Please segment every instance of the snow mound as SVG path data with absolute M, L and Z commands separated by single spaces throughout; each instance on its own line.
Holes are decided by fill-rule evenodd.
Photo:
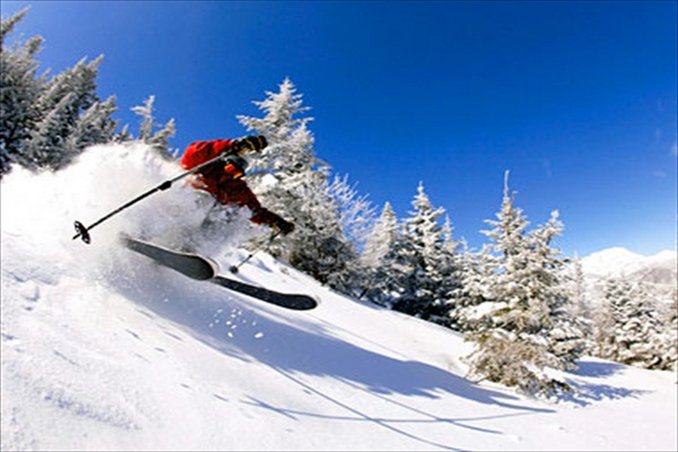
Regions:
M 555 405 L 529 399 L 497 385 L 472 383 L 463 378 L 467 369 L 462 359 L 472 347 L 450 330 L 339 295 L 270 256 L 261 253 L 240 271 L 238 278 L 282 291 L 307 293 L 322 300 L 314 311 L 298 312 L 275 307 L 207 283 L 192 281 L 119 246 L 116 239 L 120 232 L 143 236 L 172 247 L 190 238 L 210 208 L 196 201 L 197 194 L 181 184 L 149 198 L 92 230 L 92 246 L 72 239 L 75 218 L 88 224 L 119 205 L 181 171 L 140 144 L 90 148 L 74 165 L 57 173 L 32 174 L 18 169 L 2 180 L 2 296 L 0 326 L 2 384 L 0 426 L 1 450 L 512 450 L 676 450 L 676 380 L 674 374 L 641 370 L 593 359 L 582 360 L 580 371 L 564 376 L 579 392 L 570 400 Z M 262 230 L 241 224 L 198 242 L 224 268 L 246 254 L 235 245 Z

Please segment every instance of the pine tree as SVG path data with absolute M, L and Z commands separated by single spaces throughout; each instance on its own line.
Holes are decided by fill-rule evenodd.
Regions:
M 443 321 L 447 310 L 446 295 L 441 289 L 446 279 L 445 268 L 446 261 L 443 231 L 439 223 L 440 218 L 444 215 L 444 208 L 434 208 L 424 189 L 424 185 L 420 183 L 412 203 L 413 209 L 404 222 L 404 231 L 396 260 L 407 270 L 405 278 L 401 283 L 403 291 L 393 306 L 394 309 L 426 319 Z
M 303 106 L 303 95 L 297 93 L 296 87 L 288 77 L 279 86 L 279 92 L 266 92 L 267 99 L 253 103 L 266 114 L 263 118 L 250 117 L 242 115 L 238 116 L 239 121 L 249 130 L 268 137 L 269 146 L 257 155 L 252 157 L 252 166 L 253 172 L 275 173 L 276 177 L 289 178 L 296 174 L 324 166 L 317 158 L 313 150 L 314 139 L 308 128 L 308 123 L 314 119 L 310 117 L 298 117 L 308 111 L 310 107 Z
M 492 242 L 488 249 L 494 253 L 496 261 L 487 281 L 489 294 L 485 309 L 486 313 L 476 324 L 476 329 L 467 335 L 478 343 L 470 358 L 470 375 L 512 386 L 518 386 L 521 390 L 534 394 L 553 395 L 570 389 L 568 385 L 547 376 L 543 371 L 544 367 L 563 367 L 563 361 L 554 354 L 548 332 L 553 329 L 551 314 L 554 308 L 553 300 L 549 300 L 552 274 L 544 270 L 545 260 L 550 254 L 544 246 L 552 231 L 541 230 L 528 237 L 526 230 L 529 224 L 521 209 L 515 207 L 515 197 L 508 192 L 508 171 L 505 176 L 504 193 L 501 209 L 494 221 L 486 221 L 494 228 L 484 232 Z
M 361 256 L 361 264 L 366 270 L 367 276 L 364 281 L 362 296 L 376 303 L 391 308 L 394 301 L 402 291 L 402 282 L 405 276 L 403 269 L 397 260 L 397 252 L 402 238 L 398 219 L 390 203 L 386 202 L 379 217 L 366 241 L 364 250 Z
M 375 210 L 368 198 L 368 196 L 359 194 L 356 185 L 351 185 L 348 180 L 348 175 L 341 177 L 336 174 L 331 183 L 328 187 L 328 191 L 331 197 L 339 208 L 341 219 L 341 227 L 347 237 L 357 250 L 363 248 L 373 226 L 375 221 Z
M 672 303 L 667 310 L 663 320 L 664 329 L 662 333 L 662 342 L 664 351 L 660 368 L 667 370 L 678 371 L 678 289 L 674 288 Z
M 100 65 L 103 61 L 103 54 L 95 59 L 89 62 L 84 58 L 79 61 L 76 65 L 58 74 L 49 81 L 38 99 L 37 106 L 43 115 L 49 114 L 68 95 L 72 95 L 72 99 L 70 103 L 71 111 L 69 111 L 73 125 L 79 113 L 86 110 L 99 100 L 96 94 L 96 79 Z
M 358 255 L 353 245 L 346 237 L 341 226 L 341 217 L 340 206 L 331 198 L 326 174 L 318 171 L 305 173 L 310 178 L 285 189 L 298 201 L 298 208 L 291 217 L 297 227 L 294 233 L 287 239 L 289 246 L 282 255 L 291 264 L 300 270 L 309 274 L 319 281 L 341 292 L 351 294 L 356 276 L 355 272 Z
M 24 141 L 30 137 L 30 131 L 39 117 L 36 104 L 44 83 L 44 76 L 37 77 L 38 61 L 34 58 L 40 50 L 43 38 L 39 36 L 34 36 L 24 43 L 19 43 L 11 48 L 7 48 L 6 41 L 7 37 L 28 12 L 27 7 L 13 16 L 1 22 L 0 31 L 0 177 L 10 171 L 11 165 L 19 159 Z
M 579 330 L 581 331 L 584 343 L 582 353 L 595 353 L 594 332 L 594 314 L 591 307 L 582 264 L 580 258 L 575 255 L 571 267 L 571 276 L 568 281 L 569 285 L 569 298 L 571 299 L 573 315 Z
M 307 111 L 309 107 L 303 107 L 302 95 L 296 93 L 296 88 L 287 77 L 279 87 L 279 93 L 267 92 L 266 100 L 254 102 L 265 114 L 263 118 L 239 116 L 239 121 L 250 131 L 266 136 L 269 144 L 263 151 L 248 156 L 252 175 L 247 178 L 265 205 L 287 218 L 293 218 L 300 211 L 300 207 L 304 202 L 303 195 L 294 190 L 302 186 L 323 196 L 326 192 L 329 168 L 318 160 L 313 150 L 314 140 L 312 133 L 306 126 L 313 118 L 297 118 L 296 116 Z M 280 253 L 280 249 L 275 250 Z
M 75 93 L 67 93 L 36 125 L 31 132 L 31 136 L 26 142 L 25 149 L 21 156 L 22 165 L 35 169 L 42 168 L 57 170 L 68 162 L 65 157 L 65 145 L 72 126 L 73 114 L 73 107 L 76 97 Z
M 114 134 L 113 138 L 113 142 L 118 143 L 122 143 L 129 142 L 134 140 L 134 138 L 132 134 L 129 130 L 129 125 L 125 124 L 120 131 Z
M 584 336 L 577 318 L 576 307 L 569 295 L 566 284 L 566 259 L 560 257 L 560 250 L 552 246 L 553 239 L 562 234 L 563 226 L 559 219 L 558 211 L 554 211 L 546 224 L 529 234 L 530 247 L 532 256 L 529 262 L 531 274 L 531 283 L 532 296 L 544 301 L 548 305 L 551 327 L 547 333 L 550 344 L 549 349 L 554 355 L 560 359 L 563 367 L 570 370 L 576 368 L 576 361 L 582 354 L 585 348 Z
M 96 86 L 95 80 L 103 57 L 101 56 L 88 63 L 83 58 L 75 66 L 59 74 L 50 80 L 38 98 L 36 107 L 40 115 L 40 119 L 30 132 L 30 138 L 26 141 L 21 158 L 24 165 L 35 169 L 44 168 L 57 170 L 65 166 L 72 161 L 73 157 L 83 149 L 76 147 L 65 149 L 70 135 L 74 132 L 81 115 L 97 103 Z
M 531 286 L 535 282 L 530 280 L 533 272 L 530 261 L 532 257 L 528 238 L 526 232 L 529 223 L 522 210 L 515 206 L 515 196 L 509 193 L 507 171 L 501 209 L 497 216 L 497 220 L 489 220 L 485 221 L 494 228 L 483 232 L 491 240 L 491 246 L 487 249 L 496 255 L 495 267 L 492 273 L 493 277 L 489 281 L 492 297 L 497 302 L 507 304 L 507 308 L 498 309 L 494 314 L 496 318 L 495 322 L 512 331 L 528 334 L 541 332 L 545 326 L 550 327 L 548 304 L 532 296 Z
M 359 253 L 364 247 L 375 221 L 375 211 L 367 196 L 359 194 L 356 185 L 351 185 L 348 180 L 348 176 L 335 175 L 328 189 L 330 197 L 336 205 L 340 214 L 340 223 L 347 245 L 351 251 L 350 257 L 351 261 L 347 267 L 346 280 L 343 284 L 345 293 L 360 297 L 364 286 L 369 277 L 369 269 L 364 265 Z
M 615 323 L 611 310 L 612 304 L 612 300 L 621 297 L 625 297 L 630 291 L 630 285 L 626 284 L 619 280 L 613 278 L 609 278 L 604 282 L 603 295 L 600 305 L 594 312 L 592 316 L 592 340 L 593 344 L 592 351 L 593 355 L 605 359 L 614 359 L 615 355 L 614 337 Z
M 661 368 L 663 350 L 667 344 L 663 344 L 660 323 L 655 306 L 656 301 L 652 299 L 646 287 L 641 283 L 634 285 L 622 280 L 609 280 L 605 289 L 605 299 L 609 307 L 612 322 L 609 341 L 603 351 L 603 356 L 610 359 L 626 364 L 649 368 Z
M 132 111 L 138 115 L 141 119 L 138 139 L 143 142 L 150 145 L 165 159 L 174 159 L 176 156 L 176 152 L 172 152 L 169 148 L 169 139 L 175 135 L 176 132 L 175 121 L 172 117 L 163 127 L 158 130 L 154 130 L 160 125 L 155 122 L 154 110 L 155 96 L 151 95 L 145 100 L 144 105 L 132 107 Z M 122 133 L 119 138 L 124 141 L 125 137 Z
M 462 279 L 463 269 L 463 258 L 458 251 L 463 243 L 454 239 L 452 221 L 447 214 L 441 231 L 442 235 L 442 247 L 440 261 L 440 266 L 443 279 L 438 291 L 439 297 L 443 302 L 445 320 L 440 322 L 448 326 L 453 326 L 453 322 L 451 313 L 455 310 L 455 302 L 458 295 L 463 289 L 463 283 Z
M 3 51 L 3 65 L 6 61 L 11 70 L 2 73 L 12 79 L 3 79 L 3 93 L 12 93 L 3 97 L 3 121 L 7 120 L 7 132 L 3 137 L 3 166 L 9 159 L 32 169 L 48 169 L 57 170 L 67 165 L 88 145 L 109 141 L 117 124 L 110 118 L 116 107 L 113 97 L 102 103 L 96 95 L 96 79 L 103 56 L 89 62 L 83 59 L 74 66 L 48 80 L 44 77 L 36 78 L 37 63 L 33 59 L 42 38 L 33 38 L 29 43 L 18 51 Z M 3 38 L 11 30 L 12 26 L 3 27 Z M 5 102 L 8 98 L 13 100 Z
M 462 243 L 463 249 L 458 258 L 458 269 L 459 285 L 453 293 L 448 314 L 451 329 L 469 333 L 479 329 L 479 324 L 481 320 L 478 310 L 480 306 L 490 306 L 494 300 L 492 298 L 491 289 L 493 282 L 494 272 L 497 266 L 495 257 L 491 255 L 489 247 L 485 245 L 477 252 L 471 251 L 466 243 Z
M 396 235 L 398 232 L 398 221 L 395 213 L 390 203 L 386 202 L 383 207 L 381 214 L 374 226 L 371 233 L 367 239 L 365 245 L 361 258 L 362 262 L 367 266 L 375 268 L 379 266 L 392 249 L 392 246 L 396 239 Z
M 265 113 L 263 118 L 239 116 L 240 122 L 249 130 L 267 137 L 269 146 L 260 153 L 251 156 L 253 173 L 249 180 L 263 205 L 295 224 L 296 228 L 294 233 L 268 248 L 273 255 L 282 257 L 295 267 L 310 274 L 320 281 L 342 291 L 350 290 L 353 274 L 352 264 L 357 258 L 357 252 L 345 235 L 342 226 L 342 215 L 339 204 L 332 196 L 329 179 L 330 167 L 318 159 L 313 151 L 314 139 L 307 125 L 313 118 L 296 116 L 307 111 L 309 107 L 303 107 L 302 94 L 297 94 L 294 84 L 287 78 L 280 84 L 278 93 L 268 92 L 264 101 L 254 103 Z
M 88 146 L 100 143 L 105 143 L 109 142 L 113 139 L 115 130 L 117 126 L 117 122 L 111 119 L 111 115 L 117 110 L 115 97 L 111 96 L 106 101 L 102 102 L 97 101 L 90 107 L 79 117 L 73 130 L 66 141 L 66 155 L 74 156 L 78 154 Z

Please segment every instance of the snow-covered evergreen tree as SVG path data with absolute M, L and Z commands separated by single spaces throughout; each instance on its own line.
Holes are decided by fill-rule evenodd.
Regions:
M 249 130 L 267 137 L 269 146 L 260 153 L 250 156 L 254 175 L 249 179 L 263 205 L 295 224 L 296 231 L 268 248 L 271 253 L 284 258 L 297 268 L 310 274 L 320 281 L 340 290 L 350 290 L 354 276 L 352 264 L 357 258 L 357 252 L 342 228 L 342 215 L 339 204 L 332 196 L 331 184 L 329 180 L 329 167 L 318 159 L 313 150 L 314 138 L 307 125 L 313 118 L 296 116 L 307 111 L 309 107 L 303 107 L 302 94 L 297 94 L 294 85 L 288 77 L 280 84 L 278 93 L 268 92 L 264 101 L 254 103 L 265 113 L 263 118 L 239 116 L 240 122 Z
M 288 77 L 279 86 L 279 92 L 266 92 L 266 99 L 254 103 L 265 114 L 263 118 L 250 117 L 242 115 L 238 116 L 239 121 L 249 130 L 266 136 L 269 143 L 268 147 L 255 156 L 251 156 L 253 172 L 275 173 L 276 177 L 286 179 L 302 172 L 314 170 L 325 165 L 318 159 L 313 150 L 314 138 L 307 125 L 314 118 L 301 116 L 311 109 L 303 104 L 303 95 L 297 93 L 296 87 Z
M 297 227 L 292 235 L 287 238 L 287 245 L 282 255 L 292 265 L 333 288 L 345 293 L 353 294 L 358 269 L 355 265 L 358 260 L 358 255 L 353 245 L 343 232 L 340 207 L 331 196 L 327 177 L 321 170 L 314 173 L 307 173 L 309 179 L 285 189 L 297 199 L 299 207 L 290 217 Z M 325 186 L 319 186 L 321 177 Z
M 673 300 L 670 306 L 668 306 L 663 319 L 662 343 L 664 352 L 660 368 L 668 370 L 678 371 L 678 289 L 674 289 Z
M 76 97 L 75 93 L 67 93 L 36 125 L 32 131 L 30 138 L 26 141 L 25 148 L 20 160 L 25 166 L 33 168 L 46 168 L 57 170 L 67 163 L 65 156 L 65 147 L 72 123 L 73 118 L 72 113 Z
M 401 284 L 406 274 L 406 270 L 397 259 L 399 247 L 403 239 L 397 217 L 390 203 L 386 202 L 379 217 L 366 241 L 361 258 L 362 267 L 365 268 L 366 277 L 364 283 L 362 296 L 378 304 L 389 307 L 402 291 Z
M 631 289 L 630 285 L 620 280 L 612 278 L 608 278 L 605 282 L 601 301 L 592 314 L 591 337 L 592 346 L 591 351 L 592 355 L 607 359 L 613 359 L 614 353 L 614 338 L 615 322 L 611 312 L 612 300 L 621 297 L 627 297 Z
M 47 114 L 55 109 L 56 106 L 63 101 L 66 96 L 71 95 L 72 97 L 70 104 L 71 111 L 69 111 L 73 118 L 73 123 L 81 111 L 85 111 L 97 101 L 99 100 L 96 93 L 96 79 L 100 65 L 103 61 L 103 54 L 95 59 L 89 62 L 84 58 L 79 61 L 76 65 L 58 74 L 50 80 L 41 94 L 37 106 L 43 114 Z
M 328 188 L 331 197 L 339 207 L 341 218 L 341 226 L 347 237 L 354 245 L 358 250 L 363 248 L 374 225 L 375 219 L 375 210 L 367 196 L 359 193 L 355 185 L 351 185 L 348 180 L 348 174 L 342 177 L 336 174 Z
M 94 144 L 110 142 L 113 138 L 118 122 L 111 120 L 111 116 L 117 109 L 115 97 L 111 96 L 106 101 L 102 102 L 97 101 L 91 106 L 79 117 L 73 130 L 66 141 L 66 148 L 65 153 L 68 155 L 77 155 L 86 147 Z
M 491 277 L 486 281 L 490 290 L 490 299 L 503 305 L 491 314 L 495 317 L 494 322 L 512 330 L 523 332 L 535 332 L 542 331 L 545 324 L 549 324 L 547 304 L 532 297 L 530 276 L 532 269 L 530 265 L 531 251 L 526 231 L 529 223 L 522 210 L 515 206 L 515 196 L 509 192 L 507 171 L 501 208 L 496 216 L 497 220 L 485 220 L 493 229 L 482 232 L 489 237 L 491 244 L 485 250 L 494 254 L 494 267 L 490 273 Z
M 560 257 L 561 251 L 553 247 L 552 240 L 562 234 L 563 226 L 559 219 L 558 211 L 554 211 L 546 224 L 529 234 L 531 257 L 529 261 L 531 275 L 530 279 L 532 296 L 544 301 L 548 306 L 551 326 L 547 333 L 550 344 L 550 351 L 561 360 L 563 367 L 570 369 L 576 368 L 576 361 L 582 354 L 585 348 L 584 336 L 577 318 L 577 308 L 570 297 L 567 285 L 566 270 L 566 259 Z
M 175 120 L 172 118 L 163 126 L 160 129 L 156 130 L 160 125 L 155 122 L 154 110 L 155 96 L 151 95 L 146 100 L 143 105 L 133 107 L 132 111 L 138 115 L 141 119 L 138 139 L 143 142 L 152 146 L 163 157 L 167 159 L 172 159 L 176 157 L 176 153 L 169 149 L 169 139 L 176 134 Z M 119 139 L 124 140 L 122 133 Z
M 595 353 L 594 330 L 594 314 L 590 302 L 586 282 L 580 257 L 575 256 L 570 267 L 570 275 L 568 285 L 569 298 L 571 299 L 572 313 L 579 330 L 581 331 L 584 343 L 583 346 L 583 353 Z
M 448 312 L 449 326 L 453 329 L 463 332 L 470 332 L 476 330 L 482 316 L 483 311 L 478 308 L 482 306 L 491 307 L 493 301 L 491 291 L 496 263 L 496 258 L 491 254 L 486 244 L 479 251 L 475 252 L 469 249 L 467 243 L 462 243 L 463 249 L 458 255 L 458 264 L 459 286 L 453 293 Z
M 369 277 L 369 269 L 364 265 L 360 257 L 360 252 L 364 247 L 375 221 L 375 213 L 374 208 L 366 195 L 361 195 L 357 190 L 356 186 L 349 184 L 347 175 L 342 177 L 336 174 L 328 188 L 330 197 L 339 210 L 340 216 L 340 223 L 343 234 L 351 249 L 351 262 L 347 265 L 350 271 L 346 273 L 346 281 L 342 284 L 346 293 L 356 296 L 360 296 Z
M 268 92 L 266 100 L 254 102 L 265 113 L 263 118 L 239 116 L 239 121 L 250 131 L 266 136 L 269 145 L 259 153 L 249 155 L 251 174 L 248 179 L 264 204 L 286 218 L 294 218 L 305 200 L 293 189 L 304 186 L 324 196 L 326 191 L 329 168 L 318 160 L 313 150 L 314 138 L 307 125 L 313 118 L 296 118 L 300 114 L 304 113 L 310 109 L 302 106 L 302 95 L 297 93 L 293 83 L 287 77 L 279 87 L 280 91 L 276 93 Z M 283 251 L 278 247 L 275 251 L 279 254 Z
M 28 10 L 23 10 L 2 23 L 2 47 L 1 51 L 2 67 L 0 78 L 0 175 L 7 172 L 12 162 L 34 169 L 60 169 L 66 165 L 88 145 L 110 141 L 117 124 L 110 118 L 116 106 L 113 97 L 101 103 L 96 93 L 96 78 L 103 56 L 89 62 L 83 59 L 74 66 L 48 79 L 46 75 L 40 76 L 36 74 L 38 66 L 35 56 L 39 50 L 42 42 L 42 37 L 33 37 L 23 44 L 8 48 L 6 44 L 6 37 L 26 14 Z
M 43 38 L 39 36 L 34 36 L 24 43 L 18 43 L 11 47 L 7 47 L 6 38 L 13 30 L 17 23 L 21 21 L 28 12 L 27 7 L 6 20 L 2 20 L 0 27 L 0 165 L 0 177 L 10 170 L 12 163 L 19 159 L 24 141 L 30 136 L 30 131 L 39 117 L 36 104 L 44 83 L 44 77 L 37 77 L 38 61 L 34 58 L 40 50 Z
M 423 183 L 420 183 L 415 196 L 412 202 L 413 210 L 409 212 L 409 217 L 404 220 L 404 229 L 396 260 L 406 269 L 404 280 L 400 282 L 403 291 L 392 307 L 396 310 L 427 319 L 442 321 L 446 320 L 447 304 L 446 277 L 447 251 L 442 228 L 439 221 L 445 212 L 443 208 L 434 207 L 424 189 Z
M 518 387 L 526 392 L 550 395 L 569 389 L 568 385 L 548 377 L 542 370 L 546 366 L 560 368 L 565 364 L 554 352 L 548 333 L 554 328 L 551 316 L 554 307 L 550 299 L 554 276 L 544 269 L 545 261 L 552 257 L 544 246 L 552 232 L 538 231 L 530 236 L 525 232 L 529 224 L 521 209 L 515 206 L 515 198 L 508 190 L 508 171 L 505 176 L 504 193 L 501 209 L 497 214 L 497 219 L 486 222 L 494 228 L 483 232 L 492 240 L 489 249 L 495 254 L 496 266 L 489 274 L 488 283 L 489 301 L 478 307 L 484 314 L 468 336 L 477 342 L 476 350 L 470 357 L 470 375 Z M 539 245 L 537 238 L 545 242 Z
M 390 203 L 386 202 L 384 205 L 380 216 L 367 239 L 365 245 L 361 258 L 362 262 L 367 266 L 375 268 L 379 266 L 391 250 L 394 242 L 395 242 L 399 227 L 397 217 Z
M 587 292 L 583 266 L 580 258 L 576 254 L 572 261 L 571 296 L 572 300 L 580 313 L 584 315 L 588 315 L 590 308 L 589 304 L 587 301 Z
M 66 145 L 71 134 L 75 132 L 80 118 L 84 114 L 99 101 L 96 92 L 96 79 L 103 57 L 100 57 L 90 62 L 83 59 L 74 66 L 59 74 L 50 80 L 37 100 L 37 107 L 41 118 L 30 133 L 30 138 L 26 141 L 22 156 L 24 165 L 36 168 L 47 168 L 55 170 L 67 165 L 83 149 L 76 146 L 67 149 Z M 115 110 L 107 109 L 107 116 L 102 116 L 98 121 L 111 123 L 104 129 L 113 131 L 115 124 L 109 116 Z M 104 141 L 110 140 L 111 134 L 106 135 Z M 72 143 L 78 143 L 76 138 Z
M 656 307 L 656 303 L 643 283 L 632 284 L 628 281 L 609 279 L 605 288 L 605 300 L 608 304 L 611 320 L 611 328 L 610 335 L 605 347 L 601 350 L 603 357 L 626 364 L 649 368 L 662 368 L 663 357 L 667 350 L 668 344 L 662 342 L 664 338 L 661 331 L 661 326 Z
M 451 326 L 453 322 L 450 313 L 455 310 L 454 304 L 458 295 L 463 289 L 463 257 L 459 252 L 459 250 L 465 242 L 454 240 L 453 232 L 452 219 L 447 214 L 441 230 L 442 235 L 441 266 L 441 272 L 444 277 L 439 290 L 439 295 L 444 305 L 444 320 L 440 319 L 440 323 Z

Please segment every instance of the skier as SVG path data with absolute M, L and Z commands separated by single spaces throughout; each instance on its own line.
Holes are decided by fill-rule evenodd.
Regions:
M 201 169 L 193 177 L 191 183 L 194 188 L 208 192 L 220 205 L 243 207 L 249 208 L 252 214 L 249 220 L 256 224 L 265 224 L 286 236 L 294 230 L 294 225 L 262 206 L 243 178 L 248 164 L 240 154 L 250 151 L 259 151 L 267 147 L 267 141 L 264 136 L 248 136 L 241 139 L 219 139 L 207 141 L 198 141 L 190 144 L 185 150 L 180 163 L 184 169 L 189 170 L 222 154 L 230 154 L 224 160 L 220 160 Z

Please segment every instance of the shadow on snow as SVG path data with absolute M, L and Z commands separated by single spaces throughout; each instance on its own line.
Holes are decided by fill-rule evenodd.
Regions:
M 448 449 L 456 448 L 426 439 L 401 429 L 399 425 L 427 422 L 444 423 L 486 434 L 503 434 L 498 431 L 469 425 L 469 422 L 542 413 L 552 413 L 556 411 L 522 404 L 518 397 L 474 385 L 462 377 L 425 363 L 388 356 L 333 337 L 329 329 L 318 323 L 304 319 L 304 313 L 292 313 L 210 285 L 189 280 L 161 269 L 144 279 L 122 274 L 109 279 L 116 290 L 161 318 L 181 325 L 197 339 L 229 356 L 247 361 L 257 361 L 267 365 L 289 381 L 345 410 L 347 416 L 333 416 L 284 408 L 250 397 L 242 403 L 272 411 L 292 419 L 310 417 L 352 421 L 368 421 L 401 435 L 428 445 Z M 304 376 L 331 377 L 355 389 L 412 412 L 412 418 L 392 419 L 372 416 L 315 388 Z M 492 416 L 459 418 L 441 417 L 394 399 L 392 395 L 415 396 L 436 399 L 443 392 L 474 402 L 501 408 L 505 412 Z M 633 396 L 635 391 L 572 381 L 579 394 L 571 400 L 585 406 L 595 400 Z M 592 377 L 611 375 L 619 369 L 613 364 L 589 362 L 582 362 L 578 375 Z M 222 322 L 215 328 L 216 312 L 233 313 L 252 321 L 240 322 L 236 334 L 229 335 Z

